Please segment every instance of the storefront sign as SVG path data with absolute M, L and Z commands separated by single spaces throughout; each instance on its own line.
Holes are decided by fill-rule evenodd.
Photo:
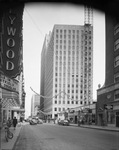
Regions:
M 112 109 L 113 109 L 113 105 L 106 105 L 105 103 L 104 108 L 109 110 Z
M 2 46 L 2 64 L 1 63 L 2 69 L 2 73 L 7 76 L 11 78 L 15 78 L 18 74 L 20 74 L 21 69 L 22 65 L 22 22 L 23 6 L 14 8 L 9 8 L 7 13 L 6 11 L 3 16 L 3 23 Z
M 18 92 L 19 92 L 19 82 L 17 80 L 13 79 L 11 79 L 3 75 L 1 75 L 0 78 L 1 84 L 1 88 L 2 88 L 13 91 Z

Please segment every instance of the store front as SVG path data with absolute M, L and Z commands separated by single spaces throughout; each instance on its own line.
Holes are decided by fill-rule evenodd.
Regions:
M 119 103 L 118 105 L 116 101 L 116 103 L 114 102 L 112 103 L 110 103 L 112 104 L 108 106 L 113 106 L 113 108 L 111 109 L 107 109 L 107 126 L 110 126 L 119 127 Z

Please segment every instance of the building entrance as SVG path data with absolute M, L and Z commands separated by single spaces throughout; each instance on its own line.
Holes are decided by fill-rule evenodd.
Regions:
M 116 127 L 119 127 L 119 112 L 116 112 Z

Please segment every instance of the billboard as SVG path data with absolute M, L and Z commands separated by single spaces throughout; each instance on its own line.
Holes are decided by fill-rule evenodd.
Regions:
M 2 74 L 11 78 L 15 78 L 16 76 L 20 74 L 22 68 L 23 62 L 23 54 L 22 37 L 23 39 L 22 35 L 23 19 L 22 21 L 23 13 L 23 8 L 24 10 L 23 4 L 15 7 L 8 7 L 7 11 L 4 12 L 2 18 L 2 31 L 0 34 L 1 39 L 0 60 L 0 70 Z
M 13 92 L 14 90 L 14 92 L 18 92 L 19 94 L 19 82 L 17 80 L 13 79 L 10 78 L 3 75 L 1 75 L 0 78 L 1 84 L 1 88 L 6 89 Z

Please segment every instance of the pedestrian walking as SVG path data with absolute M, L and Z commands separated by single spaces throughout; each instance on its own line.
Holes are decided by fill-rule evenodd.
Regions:
M 16 117 L 14 117 L 13 119 L 13 123 L 14 131 L 16 129 L 17 121 Z
M 12 123 L 12 120 L 9 118 L 11 117 L 9 117 L 6 123 L 7 126 L 10 127 L 11 127 Z

